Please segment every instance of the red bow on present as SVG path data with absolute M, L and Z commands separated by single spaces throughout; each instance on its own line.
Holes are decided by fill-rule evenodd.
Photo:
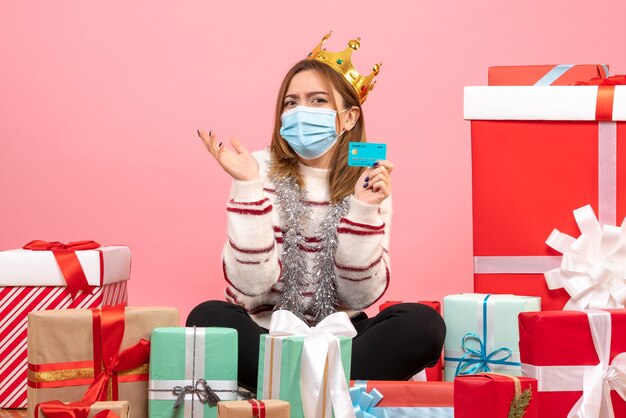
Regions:
M 66 282 L 67 288 L 74 300 L 79 291 L 87 293 L 91 293 L 92 289 L 88 282 L 75 251 L 95 249 L 99 248 L 101 245 L 94 241 L 77 241 L 66 244 L 59 242 L 51 242 L 36 240 L 24 245 L 24 249 L 36 251 L 51 251 L 54 256 Z
M 93 403 L 82 401 L 67 403 L 68 404 L 58 401 L 49 401 L 37 405 L 35 411 L 35 418 L 39 418 L 39 409 L 45 414 L 46 418 L 87 418 L 91 407 Z M 97 413 L 93 418 L 119 418 L 118 415 L 109 409 L 106 409 Z
M 121 304 L 116 306 L 107 306 L 92 309 L 93 323 L 94 369 L 94 380 L 83 397 L 81 401 L 92 402 L 107 400 L 107 387 L 112 383 L 112 400 L 118 400 L 118 372 L 133 369 L 147 362 L 149 358 L 150 348 L 150 342 L 143 338 L 135 345 L 119 352 L 124 334 L 125 320 L 125 306 Z
M 591 79 L 587 81 L 579 81 L 574 84 L 577 85 L 626 85 L 626 75 L 616 75 L 605 78 L 596 77 Z
M 596 106 L 596 120 L 601 121 L 611 121 L 612 119 L 614 95 L 615 85 L 626 85 L 626 75 L 617 75 L 606 78 L 598 78 L 600 77 L 593 78 L 587 81 L 580 81 L 573 84 L 578 85 L 597 85 L 598 87 Z

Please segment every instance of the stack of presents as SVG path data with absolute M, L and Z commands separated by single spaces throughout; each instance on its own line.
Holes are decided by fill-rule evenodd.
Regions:
M 442 313 L 448 329 L 441 362 L 410 381 L 349 381 L 352 336 L 346 314 L 333 314 L 311 329 L 287 311 L 274 312 L 270 333 L 260 338 L 258 395 L 251 399 L 240 392 L 237 383 L 237 332 L 229 328 L 182 328 L 175 308 L 126 307 L 131 249 L 123 246 L 101 246 L 94 242 L 62 243 L 33 241 L 21 249 L 0 252 L 0 408 L 28 408 L 28 418 L 100 418 L 291 417 L 321 418 L 332 417 L 528 417 L 626 417 L 626 223 L 619 223 L 626 217 L 626 77 L 610 77 L 604 65 L 493 67 L 489 69 L 489 86 L 465 88 L 465 118 L 471 121 L 475 293 L 445 296 Z M 429 304 L 441 312 L 438 302 Z

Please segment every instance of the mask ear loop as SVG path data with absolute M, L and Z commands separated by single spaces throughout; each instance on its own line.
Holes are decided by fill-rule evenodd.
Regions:
M 338 115 L 346 111 L 351 109 L 353 107 L 349 107 L 337 112 L 337 116 Z M 344 128 L 341 133 L 338 135 L 337 136 L 337 140 L 339 140 L 339 139 L 346 131 Z

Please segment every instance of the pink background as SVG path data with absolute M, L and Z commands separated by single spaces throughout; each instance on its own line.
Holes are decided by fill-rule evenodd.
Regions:
M 225 239 L 225 205 L 231 180 L 214 162 L 195 134 L 197 128 L 213 129 L 223 140 L 235 134 L 251 149 L 263 148 L 269 141 L 276 91 L 289 66 L 304 57 L 330 28 L 335 32 L 327 44 L 329 50 L 343 49 L 353 36 L 362 36 L 362 47 L 352 58 L 359 71 L 367 73 L 378 59 L 384 62 L 377 86 L 364 106 L 369 140 L 386 142 L 394 164 L 394 211 L 391 248 L 392 281 L 384 300 L 432 300 L 472 288 L 471 187 L 469 123 L 462 119 L 463 86 L 485 84 L 488 65 L 578 63 L 608 63 L 613 74 L 626 72 L 626 57 L 620 44 L 626 37 L 625 2 L 476 0 L 451 2 L 313 2 L 273 1 L 273 11 L 263 2 L 87 2 L 83 1 L 1 2 L 0 16 L 0 249 L 16 248 L 33 239 L 69 241 L 91 238 L 105 244 L 129 244 L 134 252 L 129 301 L 135 305 L 172 305 L 180 308 L 182 319 L 197 302 L 221 297 L 224 286 L 219 255 Z

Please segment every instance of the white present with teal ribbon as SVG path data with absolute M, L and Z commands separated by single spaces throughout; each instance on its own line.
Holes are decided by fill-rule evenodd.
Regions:
M 155 329 L 152 334 L 151 343 L 148 396 L 150 418 L 213 418 L 217 416 L 216 400 L 237 400 L 237 330 L 217 327 L 199 328 L 166 327 Z
M 444 375 L 446 381 L 452 381 L 456 375 L 474 374 L 484 372 L 496 372 L 516 376 L 521 376 L 521 366 L 519 354 L 519 339 L 518 316 L 520 312 L 540 311 L 541 305 L 539 297 L 469 293 L 445 296 L 444 301 L 444 318 L 447 328 L 444 350 Z
M 257 395 L 258 399 L 279 399 L 290 403 L 291 418 L 331 418 L 331 411 L 336 418 L 355 417 L 348 386 L 351 364 L 352 338 L 357 334 L 345 312 L 337 312 L 327 317 L 314 327 L 310 328 L 293 314 L 285 310 L 273 312 L 270 327 L 270 334 L 261 335 L 259 361 Z

